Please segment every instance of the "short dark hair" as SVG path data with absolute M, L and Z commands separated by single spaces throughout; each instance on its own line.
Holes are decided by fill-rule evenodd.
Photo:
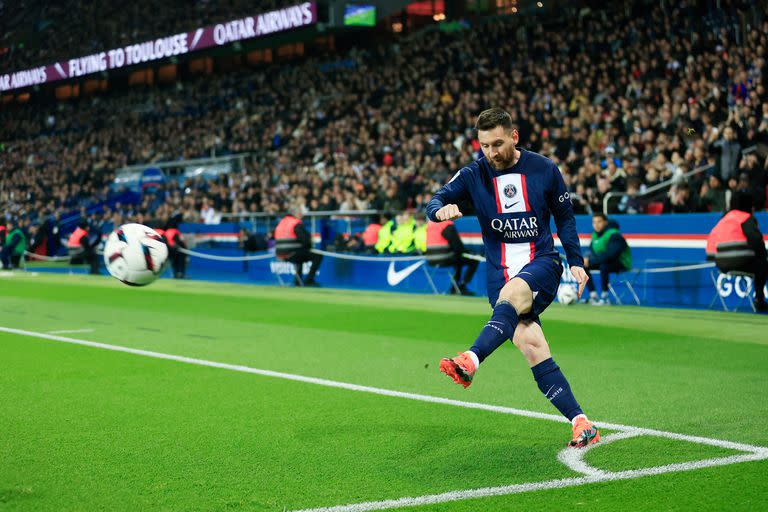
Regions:
M 741 191 L 739 191 L 734 193 L 731 199 L 731 210 L 737 210 L 742 211 L 748 213 L 752 213 L 754 204 L 753 198 L 751 194 Z
M 478 117 L 475 127 L 478 131 L 482 130 L 485 131 L 490 130 L 498 126 L 502 126 L 505 130 L 509 130 L 513 128 L 512 118 L 510 114 L 501 108 L 495 107 L 482 111 Z
M 606 214 L 605 214 L 601 212 L 596 212 L 591 216 L 594 218 L 600 218 L 606 221 L 608 220 Z

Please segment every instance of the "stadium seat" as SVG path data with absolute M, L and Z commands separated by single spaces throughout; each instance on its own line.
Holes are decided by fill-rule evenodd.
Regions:
M 433 290 L 434 294 L 441 294 L 434 282 L 434 278 L 440 269 L 447 269 L 449 273 L 447 273 L 452 289 L 457 295 L 461 295 L 461 289 L 453 276 L 454 266 L 452 265 L 444 265 L 437 262 L 431 262 L 428 259 L 425 268 L 425 274 L 429 283 Z M 427 270 L 427 266 L 432 270 Z
M 664 206 L 663 202 L 656 201 L 654 202 L 650 202 L 646 207 L 646 213 L 656 215 L 663 213 Z

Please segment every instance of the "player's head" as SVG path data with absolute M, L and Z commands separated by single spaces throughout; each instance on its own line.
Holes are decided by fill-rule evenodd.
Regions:
M 607 226 L 608 222 L 607 216 L 603 213 L 594 213 L 592 219 L 593 230 L 598 233 L 602 232 L 605 228 Z
M 511 166 L 514 162 L 516 157 L 516 151 L 515 147 L 519 139 L 518 131 L 513 126 L 512 118 L 509 113 L 499 108 L 493 108 L 482 111 L 478 117 L 475 127 L 478 133 L 478 139 L 482 151 L 489 163 L 497 169 L 504 169 Z

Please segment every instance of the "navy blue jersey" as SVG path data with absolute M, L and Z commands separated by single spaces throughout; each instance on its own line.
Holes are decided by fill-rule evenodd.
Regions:
M 550 229 L 550 214 L 554 217 L 558 235 L 564 247 L 569 265 L 574 266 L 584 266 L 570 198 L 559 170 L 553 161 L 539 154 L 521 149 L 521 155 L 517 163 L 510 168 L 498 171 L 489 164 L 484 156 L 458 171 L 451 181 L 437 192 L 426 208 L 429 219 L 436 221 L 436 212 L 446 204 L 455 204 L 462 199 L 471 198 L 480 224 L 486 252 L 489 294 L 497 289 L 517 275 L 524 266 L 538 258 L 559 258 Z

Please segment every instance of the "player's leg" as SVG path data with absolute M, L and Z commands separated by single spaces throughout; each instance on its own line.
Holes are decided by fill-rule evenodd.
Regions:
M 536 321 L 524 320 L 519 323 L 512 340 L 526 359 L 531 369 L 535 380 L 540 390 L 544 395 L 572 424 L 573 435 L 569 445 L 579 447 L 599 441 L 600 437 L 599 432 L 587 418 L 574 396 L 570 386 L 559 367 L 552 358 L 550 349 L 541 327 Z
M 492 316 L 480 333 L 470 349 L 451 359 L 447 358 L 442 359 L 440 363 L 440 370 L 465 388 L 469 386 L 480 363 L 502 344 L 513 336 L 520 315 L 527 313 L 531 310 L 533 299 L 533 294 L 528 284 L 522 279 L 515 277 L 504 285 L 500 291 L 494 307 Z

